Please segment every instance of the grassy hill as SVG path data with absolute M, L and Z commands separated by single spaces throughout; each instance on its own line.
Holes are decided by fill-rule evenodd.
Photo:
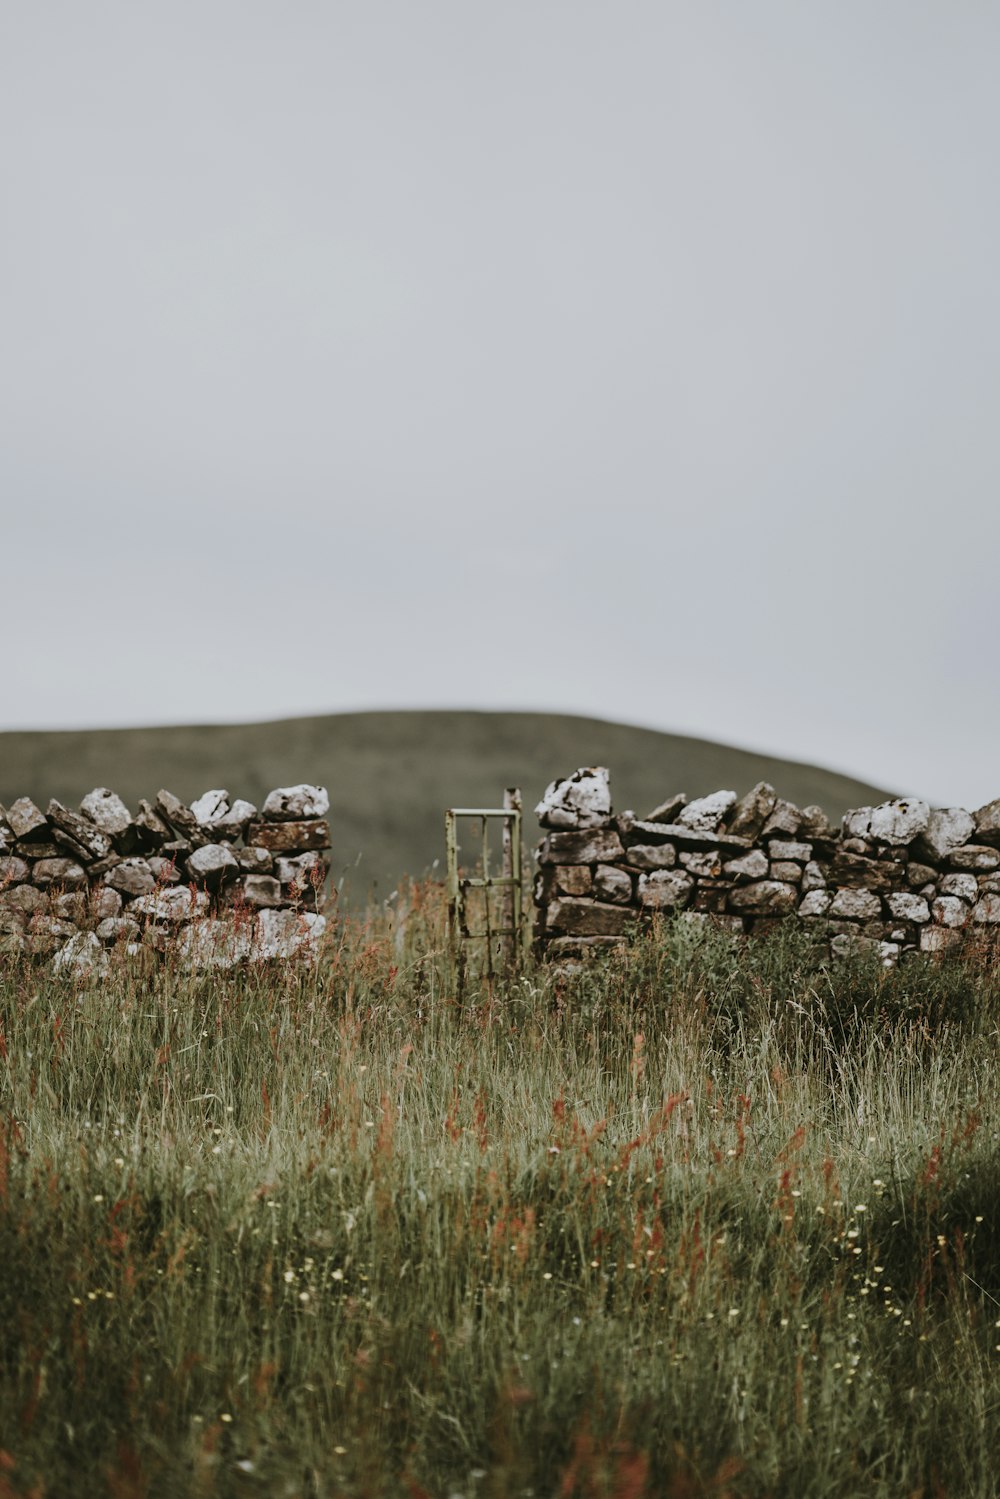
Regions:
M 530 812 L 549 781 L 587 763 L 609 766 L 616 810 L 631 808 L 642 815 L 675 791 L 694 796 L 725 787 L 741 793 L 762 778 L 771 781 L 782 795 L 800 805 L 818 803 L 832 816 L 887 795 L 877 788 L 838 773 L 687 737 L 568 715 L 506 712 L 400 711 L 330 715 L 256 724 L 0 734 L 0 803 L 27 794 L 43 805 L 53 796 L 74 807 L 93 786 L 110 785 L 131 805 L 165 786 L 187 801 L 209 788 L 224 787 L 257 803 L 274 786 L 306 781 L 327 785 L 331 797 L 334 879 L 347 870 L 349 892 L 356 898 L 373 889 L 386 895 L 403 874 L 422 875 L 443 853 L 443 811 L 450 805 L 498 805 L 504 786 L 519 785 L 524 794 L 529 842 L 537 831 Z

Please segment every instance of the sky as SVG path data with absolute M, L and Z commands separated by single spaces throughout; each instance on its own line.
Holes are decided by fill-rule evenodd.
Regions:
M 0 729 L 233 721 L 371 708 L 468 707 L 567 711 L 688 733 L 827 765 L 944 804 L 976 806 L 1000 794 L 1000 196 L 996 189 L 1000 7 L 985 0 L 689 0 L 287 0 L 37 1 L 0 10 Z

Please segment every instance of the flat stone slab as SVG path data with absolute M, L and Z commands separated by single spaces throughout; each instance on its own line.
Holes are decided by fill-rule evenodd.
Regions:
M 299 852 L 329 848 L 331 841 L 329 824 L 324 818 L 306 821 L 258 822 L 252 824 L 247 834 L 248 840 L 252 845 L 266 849 L 272 853 Z

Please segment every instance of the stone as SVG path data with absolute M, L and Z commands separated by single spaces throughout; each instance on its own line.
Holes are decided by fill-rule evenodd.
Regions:
M 693 875 L 699 878 L 719 878 L 722 873 L 722 860 L 717 850 L 709 851 L 682 851 L 679 856 L 679 863 Z
M 123 859 L 103 876 L 103 881 L 107 887 L 128 897 L 134 897 L 146 895 L 155 889 L 156 882 L 154 874 L 148 860 L 139 856 Z
M 92 918 L 96 921 L 117 917 L 122 909 L 122 897 L 119 892 L 106 886 L 100 886 L 91 888 L 90 895 L 90 906 Z
M 61 945 L 77 934 L 78 930 L 74 923 L 40 912 L 34 914 L 28 921 L 28 935 L 34 952 L 39 955 L 46 955 L 52 953 Z
M 29 797 L 23 797 L 13 802 L 7 812 L 6 821 L 17 840 L 34 840 L 46 837 L 48 830 L 48 823 L 43 813 Z
M 858 933 L 839 933 L 830 940 L 831 955 L 836 959 L 841 959 L 854 956 L 863 956 L 878 951 L 882 945 L 877 939 Z
M 893 890 L 886 897 L 886 904 L 899 922 L 930 922 L 931 916 L 930 908 L 922 895 L 916 895 L 910 890 Z
M 976 876 L 967 872 L 954 872 L 943 876 L 940 882 L 939 889 L 942 896 L 954 896 L 972 905 L 978 897 L 979 888 Z
M 103 978 L 108 972 L 108 959 L 100 938 L 93 932 L 79 932 L 69 938 L 53 957 L 53 970 L 77 980 Z
M 9 908 L 0 901 L 0 937 L 6 938 L 13 937 L 20 937 L 24 934 L 29 917 L 26 912 L 13 908 Z M 8 944 L 0 941 L 0 956 L 8 952 Z M 22 944 L 18 943 L 14 945 L 19 952 Z
M 169 791 L 160 789 L 155 800 L 155 810 L 158 815 L 178 837 L 189 842 L 192 848 L 196 848 L 210 841 L 208 834 L 204 831 L 191 810 Z
M 952 868 L 978 872 L 989 872 L 1000 867 L 1000 851 L 989 846 L 981 845 L 967 845 L 954 849 L 949 853 L 947 861 Z
M 282 886 L 277 879 L 268 874 L 249 874 L 244 879 L 242 887 L 243 899 L 247 905 L 258 909 L 278 907 L 283 904 Z
M 147 863 L 157 885 L 174 885 L 180 882 L 182 877 L 176 859 L 160 855 L 148 855 Z
M 632 879 L 626 871 L 611 865 L 597 865 L 593 878 L 593 892 L 598 899 L 627 905 L 632 900 L 633 890 Z
M 726 815 L 736 803 L 736 792 L 722 790 L 687 803 L 681 810 L 677 818 L 677 824 L 682 827 L 705 833 L 713 833 L 717 831 Z
M 760 782 L 734 805 L 727 820 L 727 831 L 738 836 L 742 836 L 754 841 L 759 837 L 778 800 L 774 788 L 767 783 Z
M 898 878 L 892 864 L 874 860 L 855 853 L 837 851 L 831 863 L 828 873 L 828 883 L 835 886 L 864 889 L 886 893 L 897 886 Z
M 0 893 L 0 908 L 11 911 L 17 911 L 26 916 L 49 911 L 50 897 L 30 884 L 20 884 L 7 888 Z
M 641 870 L 673 869 L 677 862 L 677 852 L 674 845 L 667 843 L 658 845 L 646 845 L 638 844 L 631 847 L 624 854 L 625 861 L 630 867 Z
M 934 925 L 928 925 L 920 928 L 919 945 L 921 952 L 938 952 L 957 945 L 962 941 L 963 935 L 961 931 L 951 928 Z
M 297 852 L 330 847 L 330 831 L 328 822 L 320 819 L 308 821 L 262 822 L 254 823 L 248 833 L 249 842 L 274 852 Z M 557 862 L 572 862 L 562 859 Z
M 928 884 L 934 883 L 937 878 L 937 871 L 931 867 L 922 863 L 910 860 L 906 870 L 906 880 L 910 886 L 918 889 Z
M 682 847 L 692 849 L 719 849 L 735 853 L 750 849 L 749 840 L 722 831 L 708 832 L 687 827 L 678 823 L 666 824 L 635 822 L 629 831 L 629 842 L 649 844 L 660 844 L 668 841 Z
M 934 922 L 938 925 L 944 927 L 955 928 L 963 926 L 969 917 L 969 906 L 958 897 L 945 895 L 937 898 L 933 903 L 932 909 Z
M 830 822 L 823 808 L 815 804 L 811 804 L 802 810 L 799 831 L 806 839 L 820 841 L 828 841 L 836 836 L 836 830 Z
M 565 898 L 549 904 L 546 915 L 546 930 L 573 936 L 600 935 L 622 935 L 631 914 L 622 907 L 578 898 Z
M 826 915 L 832 902 L 832 897 L 828 891 L 823 889 L 814 889 L 805 894 L 799 905 L 798 912 L 801 917 L 820 917 Z
M 694 886 L 694 879 L 684 870 L 657 869 L 639 876 L 637 893 L 640 904 L 644 907 L 655 909 L 677 909 L 687 904 Z
M 778 860 L 771 864 L 769 868 L 769 878 L 776 881 L 798 884 L 801 879 L 803 871 L 802 866 L 796 862 Z
M 88 896 L 82 891 L 72 891 L 54 895 L 50 899 L 49 912 L 56 918 L 70 922 L 80 927 L 88 918 Z
M 928 803 L 914 799 L 893 799 L 873 808 L 860 808 L 846 814 L 843 820 L 843 830 L 846 836 L 870 838 L 892 846 L 908 845 L 929 827 L 930 809 Z
M 771 839 L 768 843 L 768 855 L 771 860 L 793 861 L 804 865 L 812 859 L 812 849 L 811 844 L 782 839 Z
M 274 859 L 274 873 L 282 884 L 295 884 L 300 890 L 313 889 L 321 889 L 327 875 L 327 860 L 318 853 L 301 853 L 294 859 Z
M 227 844 L 208 843 L 194 850 L 187 860 L 186 869 L 191 881 L 215 890 L 229 880 L 236 878 L 239 873 L 239 865 L 231 850 Z
M 728 903 L 731 910 L 745 915 L 782 916 L 789 914 L 797 909 L 800 894 L 794 884 L 766 879 L 734 888 L 730 893 Z
M 566 966 L 573 967 L 572 960 L 586 960 L 621 949 L 624 941 L 621 937 L 608 936 L 574 937 L 555 937 L 546 944 L 546 956 L 554 960 L 571 960 Z
M 980 892 L 996 893 L 1000 893 L 1000 875 L 995 873 L 991 874 L 980 874 L 978 877 L 978 887 Z
M 326 928 L 326 920 L 322 915 L 271 910 L 260 913 L 254 930 L 250 956 L 253 961 L 294 958 L 299 959 L 314 959 L 318 954 L 320 944 Z M 605 911 L 616 908 L 604 907 Z
M 995 924 L 1000 923 L 1000 894 L 994 893 L 982 893 L 972 912 L 972 921 L 977 924 Z
M 767 858 L 762 849 L 753 849 L 749 853 L 727 861 L 723 866 L 723 873 L 727 878 L 742 881 L 759 880 L 767 877 L 769 867 Z
M 977 839 L 981 843 L 1000 847 L 1000 799 L 996 799 L 980 808 L 973 814 Z
M 586 896 L 590 894 L 592 886 L 592 877 L 590 867 L 586 865 L 563 865 L 555 867 L 554 876 L 556 889 L 563 894 L 571 896 Z M 279 867 L 290 862 L 286 860 L 279 860 Z
M 53 828 L 53 838 L 62 856 L 68 856 L 89 868 L 94 862 L 93 857 L 87 847 L 60 828 Z
M 257 808 L 246 800 L 236 799 L 225 814 L 215 819 L 207 825 L 207 830 L 216 841 L 234 841 L 244 836 L 250 824 L 257 814 Z
M 554 832 L 545 838 L 538 855 L 540 864 L 581 864 L 614 863 L 624 858 L 624 848 L 617 832 L 609 829 L 592 832 Z
M 96 860 L 87 866 L 88 879 L 93 883 L 101 878 L 111 869 L 115 867 L 122 861 L 122 856 L 114 852 L 102 859 Z
M 28 863 L 19 856 L 11 855 L 0 856 L 0 889 L 25 882 L 29 879 L 30 871 Z
M 663 802 L 649 814 L 645 820 L 654 823 L 672 823 L 678 814 L 687 804 L 687 797 L 685 793 L 680 793 Z
M 140 800 L 138 813 L 134 821 L 143 847 L 156 848 L 171 839 L 172 833 L 171 827 L 148 801 Z
M 141 896 L 132 902 L 128 910 L 131 915 L 140 915 L 152 920 L 171 923 L 180 923 L 196 919 L 207 915 L 210 903 L 208 895 L 202 891 L 193 891 L 186 886 L 161 889 Z
M 759 836 L 766 838 L 776 834 L 783 834 L 790 838 L 795 838 L 801 825 L 802 817 L 800 809 L 786 800 L 778 798 Z
M 177 939 L 177 952 L 181 967 L 190 971 L 219 969 L 224 970 L 231 969 L 250 957 L 253 941 L 253 936 L 249 923 L 235 923 L 230 920 L 211 918 L 187 926 Z
M 801 889 L 805 892 L 824 889 L 827 883 L 825 874 L 820 864 L 814 861 L 809 861 L 805 866 L 802 874 Z
M 226 815 L 230 808 L 230 798 L 227 790 L 209 790 L 190 804 L 190 811 L 200 825 L 208 824 Z
M 268 850 L 258 847 L 236 848 L 234 852 L 241 871 L 248 873 L 266 874 L 271 872 L 273 868 L 273 857 Z
M 542 827 L 557 829 L 583 829 L 602 827 L 611 817 L 609 773 L 606 767 L 587 767 L 578 769 L 569 778 L 555 780 L 547 788 L 535 811 Z M 268 816 L 269 797 L 264 806 L 264 815 Z
M 89 819 L 66 807 L 57 800 L 53 799 L 48 803 L 47 814 L 49 825 L 67 835 L 84 850 L 89 861 L 102 859 L 112 851 L 112 839 Z
M 109 916 L 101 921 L 96 928 L 96 934 L 102 942 L 109 945 L 120 942 L 133 942 L 138 940 L 141 935 L 141 930 L 139 924 L 128 916 Z
M 0 856 L 10 854 L 13 850 L 17 838 L 6 819 L 6 810 L 0 803 Z
M 891 892 L 886 897 L 886 903 L 891 914 L 895 919 L 920 923 L 924 923 L 930 920 L 931 915 L 927 900 L 920 895 L 910 892 Z
M 87 887 L 87 877 L 83 867 L 75 861 L 61 857 L 39 859 L 32 868 L 32 881 L 36 885 L 44 888 L 54 884 L 59 885 L 66 889 L 82 889 Z
M 914 844 L 914 850 L 920 858 L 926 858 L 938 863 L 944 862 L 952 850 L 970 842 L 974 831 L 974 822 L 970 813 L 960 808 L 938 808 L 930 811 L 927 827 L 917 837 Z
M 729 883 L 718 879 L 699 879 L 693 896 L 692 909 L 697 912 L 722 914 L 726 909 L 727 898 L 732 887 Z
M 879 918 L 881 914 L 881 902 L 878 895 L 866 889 L 857 888 L 843 888 L 836 891 L 830 909 L 831 917 L 836 918 L 865 921 Z
M 138 845 L 139 832 L 128 807 L 114 791 L 104 787 L 92 789 L 80 802 L 80 813 L 94 823 L 109 838 L 120 853 L 133 853 Z

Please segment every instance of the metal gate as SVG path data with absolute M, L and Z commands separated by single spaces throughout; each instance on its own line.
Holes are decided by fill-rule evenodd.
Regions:
M 487 977 L 521 964 L 531 943 L 530 908 L 525 898 L 521 791 L 517 788 L 506 789 L 502 808 L 450 808 L 445 813 L 446 834 L 449 950 L 457 993 L 464 987 L 468 946 L 472 942 L 484 942 L 484 970 Z M 463 874 L 459 864 L 458 819 L 477 819 L 481 821 L 480 874 Z M 502 819 L 501 873 L 490 873 L 489 822 Z M 482 891 L 483 928 L 474 931 L 469 925 L 468 892 Z M 501 892 L 500 911 L 496 912 L 490 895 L 495 891 Z

